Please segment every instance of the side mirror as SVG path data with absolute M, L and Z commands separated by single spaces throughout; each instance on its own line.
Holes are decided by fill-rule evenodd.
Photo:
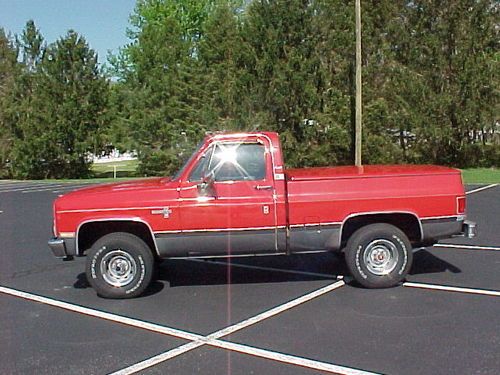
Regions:
M 216 192 L 214 184 L 214 175 L 215 174 L 211 173 L 205 176 L 204 176 L 201 183 L 197 185 L 198 195 L 201 197 L 211 197 L 216 198 Z

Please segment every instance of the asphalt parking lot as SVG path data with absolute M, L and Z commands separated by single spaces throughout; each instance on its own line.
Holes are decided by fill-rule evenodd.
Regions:
M 99 298 L 88 285 L 84 273 L 84 258 L 66 262 L 55 259 L 45 243 L 51 235 L 52 217 L 51 203 L 57 195 L 85 185 L 81 183 L 0 182 L 0 374 L 103 374 L 107 373 L 182 374 L 442 374 L 499 374 L 500 367 L 500 186 L 468 186 L 468 216 L 479 225 L 479 236 L 473 239 L 455 238 L 430 248 L 416 250 L 412 271 L 406 283 L 399 287 L 381 290 L 366 290 L 350 284 L 342 258 L 332 254 L 286 257 L 256 257 L 231 260 L 169 260 L 162 263 L 158 279 L 143 297 L 131 300 L 107 300 Z

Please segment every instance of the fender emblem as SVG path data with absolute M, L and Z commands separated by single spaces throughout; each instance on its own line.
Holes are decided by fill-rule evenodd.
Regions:
M 167 219 L 169 218 L 172 211 L 169 207 L 164 207 L 163 209 L 159 210 L 151 210 L 151 214 L 157 215 L 155 214 L 163 215 L 163 218 Z

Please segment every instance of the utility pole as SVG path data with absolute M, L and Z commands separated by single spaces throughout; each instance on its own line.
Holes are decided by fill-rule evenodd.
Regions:
M 356 102 L 355 125 L 355 166 L 362 166 L 362 159 L 361 155 L 362 145 L 362 96 L 361 53 L 361 7 L 360 0 L 355 0 L 356 34 Z

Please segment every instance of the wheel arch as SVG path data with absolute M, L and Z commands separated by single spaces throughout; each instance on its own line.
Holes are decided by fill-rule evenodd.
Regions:
M 339 240 L 339 248 L 344 247 L 351 235 L 357 230 L 368 225 L 378 223 L 383 223 L 393 225 L 402 231 L 409 239 L 411 243 L 421 243 L 423 240 L 423 231 L 422 224 L 419 218 L 415 213 L 407 211 L 393 211 L 389 212 L 385 211 L 380 212 L 356 213 L 347 216 L 341 225 Z
M 148 246 L 155 257 L 158 258 L 159 254 L 153 231 L 149 224 L 145 221 L 139 218 L 100 218 L 90 219 L 83 221 L 78 225 L 76 233 L 76 256 L 83 256 L 85 253 L 98 239 L 107 234 L 115 232 L 123 232 L 135 235 L 143 240 Z

